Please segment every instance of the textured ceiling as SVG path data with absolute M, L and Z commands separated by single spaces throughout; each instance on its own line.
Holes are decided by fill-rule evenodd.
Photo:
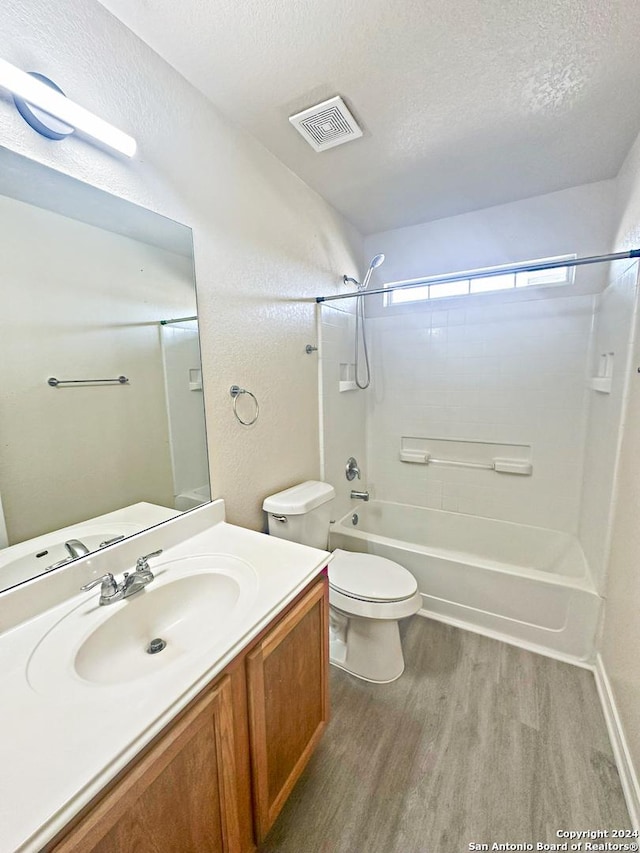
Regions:
M 640 2 L 633 0 L 402 0 L 215 0 L 102 0 L 103 4 L 214 102 L 233 121 L 246 129 L 365 233 L 408 225 L 615 176 L 640 126 Z M 365 131 L 362 139 L 321 153 L 314 152 L 287 121 L 289 115 L 336 94 L 342 95 Z

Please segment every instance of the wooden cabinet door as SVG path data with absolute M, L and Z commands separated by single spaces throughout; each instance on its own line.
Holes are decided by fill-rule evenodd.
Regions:
M 231 680 L 226 675 L 218 684 L 191 708 L 141 760 L 71 832 L 55 849 L 55 853 L 87 852 L 96 853 L 121 853 L 134 850 L 138 853 L 240 853 L 240 839 L 235 781 L 235 763 Z
M 328 583 L 324 580 L 314 586 L 263 639 L 247 658 L 250 734 L 254 792 L 254 816 L 258 843 L 263 840 L 312 754 L 327 724 L 329 711 L 328 692 Z

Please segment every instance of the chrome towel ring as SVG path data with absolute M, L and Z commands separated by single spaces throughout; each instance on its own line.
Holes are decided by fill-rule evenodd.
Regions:
M 233 399 L 233 411 L 236 418 L 240 424 L 247 426 L 255 424 L 259 415 L 259 405 L 257 399 L 253 393 L 240 387 L 237 385 L 232 385 L 230 389 L 230 395 Z M 255 413 L 253 419 L 246 421 L 242 420 L 237 411 L 237 404 L 239 396 L 245 394 L 249 395 L 253 400 L 255 404 Z

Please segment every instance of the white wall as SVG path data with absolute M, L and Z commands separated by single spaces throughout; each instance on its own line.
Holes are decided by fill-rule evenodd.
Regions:
M 158 318 L 194 313 L 196 303 L 190 259 L 0 195 L 3 247 L 0 256 L 0 311 L 4 328 L 0 340 L 0 477 L 10 544 L 142 501 L 173 507 L 173 487 Z M 130 380 L 128 385 L 50 388 L 46 378 L 76 379 L 116 377 L 124 373 Z
M 613 691 L 637 780 L 640 773 L 640 660 L 638 654 L 640 642 L 640 516 L 640 374 L 636 371 L 640 361 L 640 338 L 637 313 L 635 319 L 635 341 L 629 376 L 629 395 L 625 415 L 617 487 L 615 499 L 612 544 L 607 576 L 605 612 L 602 642 L 602 657 Z M 614 250 L 640 247 L 640 135 L 619 174 L 619 224 L 614 243 Z
M 583 256 L 609 252 L 614 229 L 615 180 L 594 183 L 414 226 L 379 233 L 365 238 L 365 251 L 368 258 L 379 252 L 385 252 L 386 261 L 374 274 L 372 284 L 446 273 L 572 253 Z M 582 268 L 576 282 L 577 290 L 588 292 L 600 291 L 604 285 L 602 267 Z
M 68 0 L 63 10 L 45 0 L 6 0 L 0 34 L 0 55 L 22 68 L 38 70 L 56 81 L 71 98 L 137 137 L 140 150 L 132 162 L 122 159 L 76 138 L 57 143 L 40 138 L 22 121 L 6 93 L 0 94 L 0 144 L 193 227 L 213 495 L 226 497 L 229 520 L 258 528 L 262 526 L 261 502 L 264 495 L 319 474 L 317 376 L 316 358 L 305 355 L 304 345 L 315 340 L 314 295 L 336 291 L 343 273 L 356 274 L 361 258 L 361 237 L 336 212 L 253 139 L 227 123 L 203 96 L 94 0 Z M 241 427 L 232 416 L 229 388 L 234 382 L 255 392 L 261 403 L 260 421 L 251 429 Z

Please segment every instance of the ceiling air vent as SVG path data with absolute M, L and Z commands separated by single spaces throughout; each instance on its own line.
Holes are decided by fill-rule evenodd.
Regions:
M 320 152 L 363 136 L 362 131 L 341 97 L 336 96 L 332 98 L 289 117 L 291 123 L 314 149 Z

